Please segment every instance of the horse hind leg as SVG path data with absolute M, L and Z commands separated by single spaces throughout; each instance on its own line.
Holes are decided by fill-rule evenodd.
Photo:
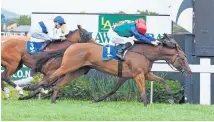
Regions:
M 19 97 L 23 97 L 23 93 L 24 95 L 22 88 L 20 87 L 16 84 L 10 80 L 10 77 L 16 72 L 19 65 L 19 63 L 14 63 L 11 65 L 6 67 L 7 69 L 7 81 L 6 82 L 15 88 L 16 88 L 16 89 L 19 93 Z
M 48 74 L 44 76 L 41 81 L 36 84 L 32 86 L 27 86 L 22 89 L 28 91 L 33 91 L 38 89 L 43 86 L 45 86 L 46 83 L 46 79 L 48 79 L 50 75 L 51 74 Z
M 23 92 L 21 88 L 16 84 L 10 80 L 10 78 L 15 71 L 14 69 L 16 68 L 6 67 L 6 68 L 2 73 L 1 76 L 2 74 L 1 80 L 4 81 L 13 87 L 16 88 L 16 89 L 19 93 L 19 97 L 22 97 L 23 96 Z M 5 90 L 6 88 L 5 93 L 8 98 L 9 96 L 9 90 L 6 86 Z
M 51 103 L 56 103 L 56 98 L 58 94 L 59 93 L 61 88 L 62 88 L 67 84 L 71 82 L 75 79 L 86 73 L 90 70 L 90 68 L 86 68 L 84 67 L 82 68 L 81 68 L 73 72 L 71 72 L 65 75 L 65 77 L 54 87 L 54 91 L 52 97 Z
M 11 75 L 8 74 L 8 68 L 6 68 L 1 74 L 1 80 L 5 81 L 7 83 L 13 87 L 15 88 L 17 85 L 13 82 L 10 80 Z
M 9 92 L 9 90 L 5 85 L 3 81 L 4 80 L 1 80 L 1 84 L 2 92 L 3 90 L 5 94 L 5 98 L 8 99 L 9 97 L 10 90 Z
M 69 64 L 71 65 L 67 64 L 69 65 L 64 65 L 62 64 L 60 68 L 55 71 L 47 80 L 49 82 L 67 73 L 72 72 L 78 69 L 82 66 L 83 68 L 84 64 L 83 66 L 84 63 L 80 63 L 82 62 L 78 63 L 75 65 Z
M 96 103 L 99 102 L 100 102 L 104 100 L 108 97 L 109 97 L 114 94 L 115 94 L 118 89 L 126 82 L 124 81 L 126 81 L 130 78 L 120 78 L 112 90 L 112 91 L 107 94 L 103 96 L 102 96 L 96 100 L 92 101 Z

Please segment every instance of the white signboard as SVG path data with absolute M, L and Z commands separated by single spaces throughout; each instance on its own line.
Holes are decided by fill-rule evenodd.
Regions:
M 66 23 L 67 29 L 72 30 L 78 29 L 77 28 L 77 24 L 82 25 L 83 28 L 92 33 L 93 38 L 99 43 L 103 45 L 109 43 L 109 37 L 107 36 L 107 32 L 112 25 L 112 24 L 122 20 L 135 20 L 138 18 L 142 18 L 146 20 L 147 24 L 147 32 L 156 38 L 160 38 L 164 33 L 172 34 L 172 21 L 170 20 L 170 16 L 150 16 L 134 15 L 126 14 L 128 15 L 112 14 L 86 14 L 62 13 L 33 13 L 31 19 L 32 27 L 33 27 L 40 21 L 51 19 L 52 20 L 57 16 L 61 16 L 65 19 Z

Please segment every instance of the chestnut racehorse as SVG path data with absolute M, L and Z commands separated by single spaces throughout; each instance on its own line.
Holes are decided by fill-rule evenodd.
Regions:
M 143 101 L 145 106 L 147 105 L 145 85 L 145 80 L 149 80 L 161 82 L 165 85 L 165 81 L 161 78 L 155 75 L 151 71 L 152 65 L 154 61 L 161 60 L 165 60 L 176 68 L 177 70 L 186 74 L 191 74 L 191 70 L 188 63 L 184 53 L 178 44 L 173 39 L 172 35 L 165 34 L 162 40 L 166 41 L 170 45 L 174 45 L 170 47 L 171 48 L 162 45 L 158 46 L 152 46 L 148 44 L 136 44 L 126 53 L 125 60 L 122 64 L 122 75 L 119 77 L 126 79 L 134 78 L 139 89 L 141 93 L 141 98 Z M 64 53 L 64 54 L 60 68 L 55 71 L 51 76 L 41 82 L 49 82 L 57 78 L 70 72 L 73 72 L 83 67 L 87 66 L 92 67 L 103 72 L 116 76 L 117 76 L 119 71 L 118 68 L 119 62 L 116 60 L 103 61 L 101 58 L 102 56 L 102 46 L 97 44 L 87 43 L 77 43 L 68 47 Z M 56 98 L 52 96 L 52 102 L 55 102 Z M 55 96 L 58 92 L 58 89 L 54 91 Z M 59 85 L 64 86 L 66 84 L 57 84 Z M 78 38 L 81 38 L 80 34 Z M 92 37 L 90 40 L 94 40 Z
M 15 88 L 19 91 L 19 95 L 23 97 L 23 92 L 21 88 L 16 84 L 10 80 L 10 78 L 14 73 L 20 69 L 21 69 L 23 64 L 30 68 L 33 68 L 35 61 L 34 55 L 31 55 L 27 52 L 26 47 L 26 40 L 25 38 L 23 39 L 13 39 L 3 42 L 1 48 L 1 65 L 6 69 L 2 72 L 1 77 L 1 86 L 3 91 L 7 89 L 6 97 L 9 97 L 8 89 L 5 87 L 3 81 L 7 82 L 7 83 Z M 74 32 L 70 31 L 70 32 L 67 36 L 67 40 L 61 41 L 59 43 L 59 41 L 51 43 L 45 48 L 44 53 L 42 51 L 43 58 L 46 58 L 44 54 L 48 51 L 49 52 L 53 52 L 57 50 L 64 49 L 65 49 L 72 44 L 75 43 L 83 42 L 84 41 L 89 40 L 88 37 L 82 36 L 85 35 L 84 32 L 81 32 L 82 39 L 76 38 L 77 37 L 71 33 L 75 33 L 81 31 L 77 29 L 78 30 L 72 31 Z M 46 78 L 48 74 L 50 74 L 54 71 L 59 67 L 61 63 L 62 57 L 57 57 L 55 58 L 47 59 L 47 63 L 46 61 L 42 66 L 41 71 L 44 75 L 44 79 Z M 73 75 L 75 76 L 76 73 L 70 74 L 72 73 L 68 73 L 64 78 L 59 79 L 59 81 L 66 80 L 71 80 Z M 76 72 L 81 75 L 87 72 L 88 72 L 89 69 L 81 69 Z M 82 26 L 78 26 L 79 29 Z

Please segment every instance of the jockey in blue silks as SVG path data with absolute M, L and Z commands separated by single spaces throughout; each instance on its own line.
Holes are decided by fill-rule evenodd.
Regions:
M 36 23 L 36 25 L 32 27 L 29 33 L 30 38 L 31 36 L 31 41 L 34 42 L 40 42 L 44 43 L 40 49 L 40 51 L 42 50 L 50 43 L 57 40 L 64 40 L 66 39 L 65 36 L 68 32 L 67 31 L 65 28 L 65 23 L 66 25 L 64 18 L 60 17 L 62 16 L 58 16 L 53 19 L 55 20 L 47 20 L 41 21 Z M 35 73 L 35 69 L 32 69 L 31 72 L 30 76 L 24 79 L 19 80 L 19 82 L 24 83 L 29 83 L 33 81 L 34 80 L 33 76 Z
M 118 44 L 122 44 L 123 45 L 119 47 L 117 55 L 121 60 L 124 60 L 124 53 L 127 49 L 131 48 L 134 44 L 134 40 L 137 41 L 141 41 L 145 43 L 151 44 L 157 46 L 159 43 L 159 41 L 147 34 L 146 33 L 147 29 L 146 26 L 146 22 L 142 19 L 138 19 L 135 21 L 127 20 L 121 21 L 113 25 L 108 32 L 109 38 L 110 36 L 110 41 L 115 44 L 118 45 Z
M 29 35 L 31 36 L 31 41 L 36 42 L 44 42 L 44 44 L 41 48 L 40 50 L 43 50 L 49 43 L 54 41 L 57 40 L 64 40 L 66 39 L 65 36 L 68 32 L 67 31 L 65 28 L 65 23 L 66 25 L 64 18 L 60 17 L 62 16 L 58 16 L 53 19 L 55 20 L 46 20 L 38 22 L 36 26 L 30 29 Z

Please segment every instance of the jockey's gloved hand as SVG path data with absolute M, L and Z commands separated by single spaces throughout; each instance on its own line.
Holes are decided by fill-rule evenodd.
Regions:
M 160 43 L 160 41 L 156 40 L 152 41 L 151 40 L 151 44 L 152 44 L 156 46 L 158 46 Z

